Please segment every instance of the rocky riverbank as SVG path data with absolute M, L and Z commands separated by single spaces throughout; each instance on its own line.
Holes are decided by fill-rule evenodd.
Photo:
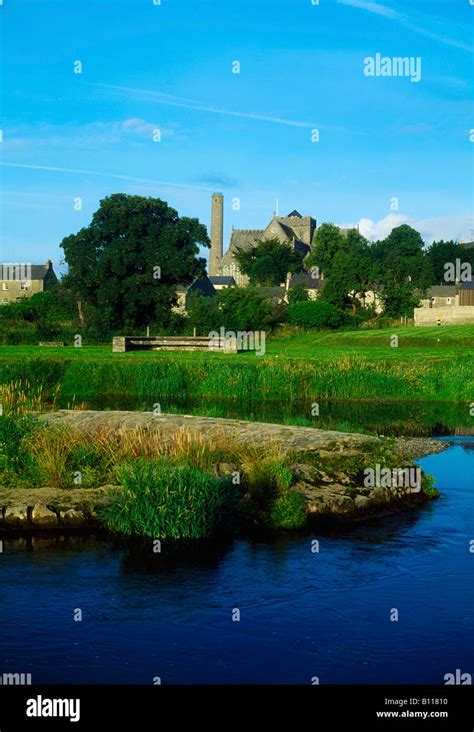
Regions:
M 310 519 L 317 523 L 359 521 L 421 505 L 429 499 L 424 491 L 380 485 L 366 485 L 363 475 L 363 466 L 386 464 L 387 456 L 395 456 L 399 467 L 408 466 L 414 459 L 446 449 L 446 443 L 422 438 L 388 440 L 362 434 L 319 430 L 311 428 L 182 415 L 159 415 L 137 412 L 103 412 L 64 410 L 43 415 L 48 424 L 66 426 L 86 432 L 93 440 L 96 430 L 124 431 L 140 429 L 160 432 L 164 440 L 173 438 L 178 430 L 185 429 L 191 434 L 202 435 L 215 439 L 232 439 L 240 444 L 261 446 L 279 444 L 287 456 L 293 479 L 291 489 L 304 496 L 305 509 Z M 0 531 L 96 528 L 100 522 L 99 514 L 118 486 L 105 485 L 98 488 L 0 488 Z M 217 475 L 233 475 L 239 466 L 228 463 L 216 463 L 214 469 Z
M 382 444 L 385 439 L 367 435 L 295 426 L 219 418 L 172 414 L 159 414 L 131 411 L 60 410 L 41 415 L 51 425 L 67 426 L 93 434 L 97 430 L 106 429 L 116 431 L 143 429 L 148 431 L 158 431 L 165 437 L 173 437 L 178 429 L 184 429 L 197 435 L 205 435 L 209 437 L 231 437 L 237 441 L 246 444 L 263 445 L 273 442 L 281 443 L 285 451 L 299 451 L 312 452 L 322 450 L 343 451 L 347 448 L 356 449 L 369 443 Z M 447 445 L 441 441 L 434 441 L 428 438 L 419 437 L 415 438 L 396 438 L 392 440 L 406 459 L 415 459 L 444 450 Z

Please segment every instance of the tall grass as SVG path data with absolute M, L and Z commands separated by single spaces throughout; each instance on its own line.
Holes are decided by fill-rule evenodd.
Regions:
M 102 520 L 105 526 L 111 530 L 124 534 L 144 535 L 161 539 L 203 539 L 212 536 L 230 516 L 236 496 L 231 480 L 216 477 L 186 463 L 174 463 L 165 459 L 148 461 L 141 458 L 125 464 L 118 470 L 122 490 L 116 493 L 112 501 L 102 514 Z
M 145 430 L 117 431 L 102 429 L 90 434 L 69 428 L 53 427 L 28 416 L 0 418 L 0 486 L 96 487 L 110 482 L 123 488 L 115 493 L 104 517 L 105 526 L 115 531 L 148 535 L 160 538 L 203 538 L 215 532 L 224 516 L 230 516 L 238 497 L 245 498 L 243 510 L 236 511 L 240 521 L 247 525 L 284 529 L 300 527 L 307 520 L 301 497 L 297 498 L 291 490 L 293 475 L 282 448 L 278 443 L 260 446 L 238 444 L 226 436 L 209 438 L 181 429 L 170 435 Z M 227 465 L 225 479 L 217 476 L 224 461 Z
M 34 384 L 27 380 L 18 379 L 7 383 L 0 384 L 0 413 L 6 415 L 14 415 L 25 414 L 32 411 L 39 412 L 44 411 L 47 406 L 50 408 L 55 405 L 60 387 L 58 383 L 47 395 L 42 383 Z
M 404 359 L 375 359 L 347 356 L 317 361 L 294 360 L 258 359 L 241 361 L 237 358 L 212 359 L 198 353 L 195 359 L 161 358 L 154 360 L 75 360 L 34 359 L 19 360 L 12 358 L 0 360 L 0 383 L 26 379 L 43 388 L 44 393 L 52 393 L 59 383 L 61 403 L 76 402 L 99 403 L 109 396 L 113 406 L 113 394 L 126 394 L 138 401 L 148 402 L 152 397 L 164 401 L 173 399 L 178 395 L 185 399 L 200 398 L 246 399 L 259 403 L 274 399 L 294 401 L 306 399 L 362 398 L 440 400 L 460 402 L 472 399 L 472 375 L 474 359 L 470 357 L 411 361 L 409 355 Z

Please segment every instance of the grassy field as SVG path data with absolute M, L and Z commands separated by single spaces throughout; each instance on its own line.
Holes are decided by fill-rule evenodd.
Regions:
M 407 360 L 456 358 L 469 354 L 474 356 L 474 325 L 457 325 L 459 326 L 415 328 L 411 326 L 385 330 L 290 333 L 266 338 L 266 355 L 259 357 L 249 352 L 241 352 L 234 356 L 211 352 L 205 354 L 205 359 L 229 361 L 233 359 L 253 361 L 279 358 L 285 360 L 300 359 L 318 361 L 322 359 L 345 358 L 353 356 L 366 360 L 377 358 L 403 361 Z M 61 357 L 79 359 L 110 360 L 155 360 L 159 358 L 176 359 L 183 361 L 201 359 L 203 354 L 195 352 L 171 352 L 149 351 L 112 354 L 112 346 L 93 346 L 52 348 L 29 346 L 0 346 L 0 358 L 38 357 L 53 358 Z M 398 336 L 398 347 L 390 346 L 392 334 Z
M 268 338 L 265 356 L 246 351 L 235 355 L 207 352 L 168 352 L 150 351 L 113 354 L 110 346 L 92 346 L 56 348 L 43 348 L 32 346 L 8 346 L 0 348 L 0 384 L 22 379 L 52 391 L 59 385 L 62 400 L 93 401 L 105 394 L 129 394 L 139 399 L 154 395 L 160 398 L 183 396 L 191 398 L 213 397 L 230 399 L 287 400 L 327 398 L 434 400 L 474 402 L 474 325 L 420 328 L 408 327 L 389 330 L 318 333 L 290 333 Z M 392 335 L 398 336 L 398 347 L 391 347 Z

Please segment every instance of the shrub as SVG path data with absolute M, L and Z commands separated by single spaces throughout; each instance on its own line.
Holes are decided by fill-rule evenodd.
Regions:
M 288 317 L 290 324 L 307 328 L 324 329 L 335 329 L 347 324 L 349 322 L 347 314 L 339 310 L 334 306 L 323 301 L 318 300 L 314 301 L 299 302 L 288 305 Z
M 283 529 L 290 530 L 302 528 L 306 524 L 307 516 L 304 507 L 304 498 L 300 493 L 293 491 L 286 491 L 274 500 L 269 511 L 268 524 L 272 529 Z
M 294 288 L 290 289 L 288 292 L 288 300 L 289 304 L 293 304 L 299 302 L 309 302 L 309 296 L 308 292 L 303 283 L 297 283 Z
M 440 494 L 439 490 L 435 486 L 435 477 L 431 474 L 422 474 L 422 491 L 424 495 L 428 498 L 432 499 L 439 498 Z
M 4 485 L 21 484 L 21 476 L 29 473 L 32 469 L 33 461 L 30 455 L 24 446 L 23 440 L 33 437 L 40 425 L 35 418 L 25 415 L 15 416 L 0 416 L 0 483 Z
M 211 537 L 229 516 L 235 497 L 235 490 L 230 480 L 216 477 L 186 463 L 174 464 L 167 459 L 148 461 L 140 458 L 132 462 L 126 463 L 117 470 L 123 489 L 116 493 L 111 503 L 102 513 L 102 520 L 107 528 L 121 533 L 149 536 L 161 539 L 201 539 Z
M 236 446 L 233 450 L 243 476 L 243 481 L 252 503 L 260 507 L 265 506 L 281 491 L 288 489 L 292 481 L 292 472 L 286 464 L 282 450 L 278 444 L 268 445 L 263 448 L 259 446 L 243 445 Z

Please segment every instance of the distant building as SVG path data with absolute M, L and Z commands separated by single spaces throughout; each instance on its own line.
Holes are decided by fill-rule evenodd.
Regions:
M 46 291 L 58 281 L 53 269 L 52 260 L 47 260 L 44 265 L 38 265 L 27 263 L 6 263 L 0 264 L 0 280 L 1 304 L 7 304 L 21 301 L 30 297 L 34 294 Z
M 459 303 L 459 299 L 458 295 L 459 289 L 458 285 L 441 285 L 439 286 L 433 286 L 427 290 L 426 297 L 422 302 L 422 307 L 435 308 L 458 305 Z
M 219 290 L 236 285 L 234 278 L 230 276 L 209 276 L 209 280 L 215 289 L 215 290 Z
M 309 299 L 313 300 L 318 297 L 324 284 L 324 280 L 323 277 L 313 277 L 313 275 L 309 273 L 301 273 L 297 274 L 289 274 L 287 278 L 287 290 L 290 291 L 296 287 L 301 287 L 302 285 L 308 294 Z
M 310 252 L 313 236 L 316 229 L 316 220 L 310 216 L 302 216 L 298 211 L 294 210 L 287 216 L 281 217 L 275 214 L 266 227 L 262 229 L 233 229 L 229 246 L 225 254 L 223 254 L 223 194 L 217 193 L 212 195 L 211 227 L 210 238 L 209 276 L 232 277 L 237 285 L 248 285 L 248 278 L 241 272 L 235 256 L 238 251 L 253 248 L 259 240 L 276 238 L 282 243 L 287 243 L 296 251 L 301 252 L 304 256 Z
M 415 325 L 438 325 L 474 323 L 474 280 L 453 285 L 434 286 L 428 289 L 426 296 L 421 302 L 421 306 L 414 309 L 414 319 Z
M 216 292 L 214 287 L 207 276 L 202 277 L 198 278 L 191 284 L 187 286 L 178 286 L 176 290 L 177 300 L 177 304 L 172 308 L 175 313 L 184 314 L 188 310 L 190 297 L 197 292 L 206 297 L 214 297 Z

